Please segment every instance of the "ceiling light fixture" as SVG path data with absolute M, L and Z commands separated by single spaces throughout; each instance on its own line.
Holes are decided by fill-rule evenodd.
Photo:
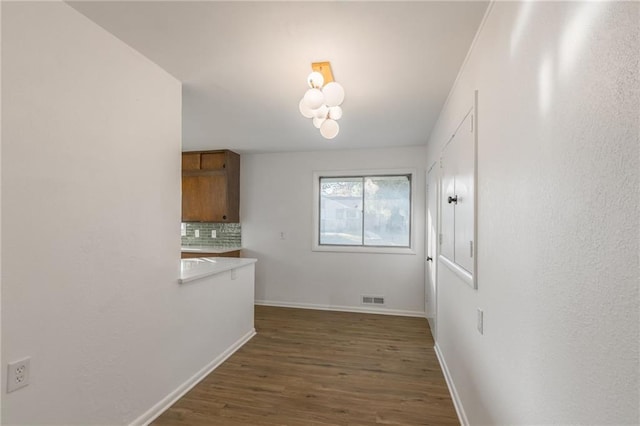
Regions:
M 308 89 L 299 103 L 299 109 L 302 115 L 307 118 L 311 118 L 314 126 L 320 130 L 321 135 L 327 139 L 332 139 L 339 133 L 339 126 L 337 122 L 342 116 L 342 109 L 340 106 L 344 99 L 344 89 L 340 84 L 334 81 L 330 62 L 316 62 L 311 64 L 313 72 L 308 76 L 307 81 L 310 88 Z

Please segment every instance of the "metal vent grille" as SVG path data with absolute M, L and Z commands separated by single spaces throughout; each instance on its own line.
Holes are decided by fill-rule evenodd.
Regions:
M 384 297 L 380 296 L 365 296 L 363 295 L 361 299 L 361 303 L 363 304 L 370 305 L 384 305 L 385 301 Z

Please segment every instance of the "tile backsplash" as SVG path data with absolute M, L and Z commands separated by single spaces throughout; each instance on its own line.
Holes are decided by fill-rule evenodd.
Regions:
M 183 246 L 200 246 L 223 247 L 237 247 L 241 246 L 241 225 L 238 223 L 218 223 L 188 222 L 182 224 L 182 228 L 183 234 L 186 227 L 186 235 L 182 235 L 181 239 Z M 212 231 L 216 230 L 216 238 L 212 238 Z M 195 236 L 197 229 L 199 232 L 199 237 Z

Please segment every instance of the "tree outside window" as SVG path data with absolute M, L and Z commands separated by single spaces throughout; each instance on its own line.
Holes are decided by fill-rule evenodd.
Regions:
M 410 247 L 411 201 L 411 174 L 397 175 L 328 177 L 320 177 L 319 206 L 319 244 L 339 246 L 396 247 Z

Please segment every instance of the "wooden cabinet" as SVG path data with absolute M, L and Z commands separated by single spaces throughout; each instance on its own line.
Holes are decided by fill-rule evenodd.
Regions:
M 208 151 L 186 152 L 182 154 L 182 222 L 220 222 L 239 223 L 239 192 L 240 158 L 238 154 L 228 150 Z
M 237 250 L 229 252 L 221 253 L 216 253 L 194 252 L 181 252 L 181 258 L 185 259 L 188 258 L 211 257 L 231 257 L 240 258 L 240 250 Z
M 187 152 L 182 154 L 182 171 L 200 170 L 200 159 L 201 157 L 200 153 L 191 153 Z

